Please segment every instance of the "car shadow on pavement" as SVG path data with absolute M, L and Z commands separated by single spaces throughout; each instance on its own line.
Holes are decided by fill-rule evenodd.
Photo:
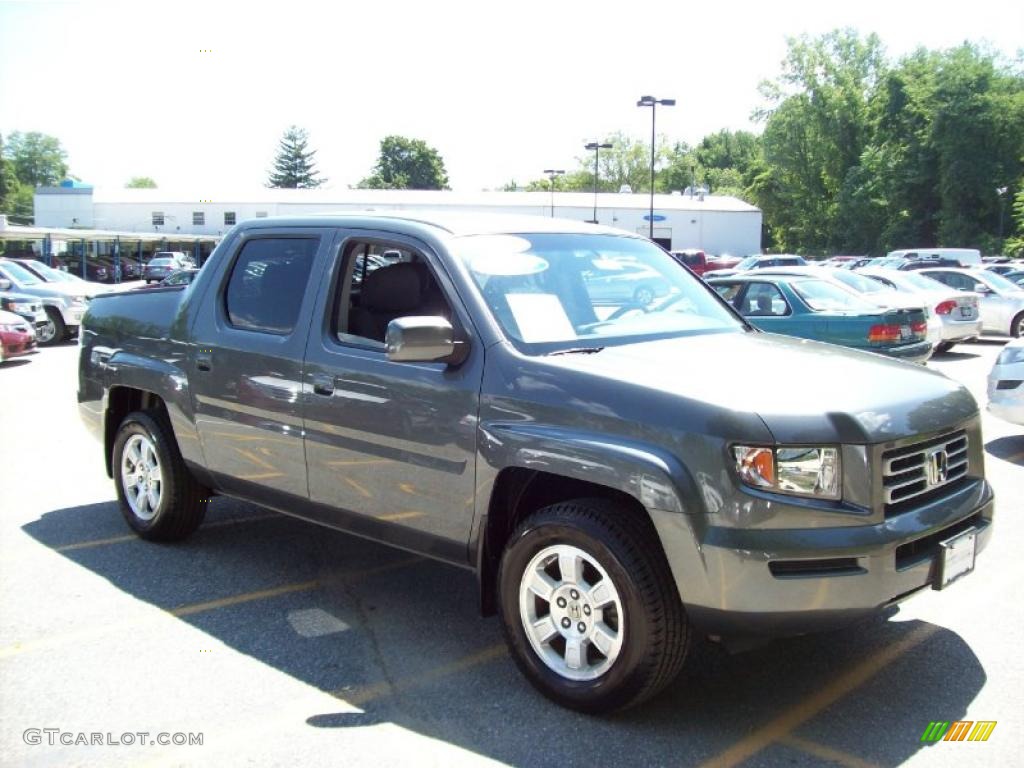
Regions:
M 886 766 L 898 766 L 924 747 L 920 737 L 931 720 L 960 720 L 987 678 L 973 651 L 956 633 L 926 622 L 876 619 L 836 632 L 777 641 L 733 656 L 714 643 L 698 640 L 683 675 L 659 697 L 634 709 L 611 716 L 587 717 L 550 704 L 529 686 L 503 648 L 497 619 L 480 619 L 475 580 L 471 573 L 220 497 L 211 503 L 207 521 L 190 540 L 170 546 L 130 538 L 114 501 L 51 511 L 23 528 L 31 537 L 130 596 L 166 611 L 236 651 L 334 696 L 338 706 L 302 713 L 300 722 L 317 729 L 359 728 L 387 722 L 512 765 L 610 764 L 697 765 L 716 759 L 738 744 L 754 745 L 748 765 L 791 765 L 795 743 L 804 747 L 796 756 L 805 763 L 822 762 L 806 751 L 810 743 Z M 190 697 L 181 706 L 199 707 L 187 690 L 155 691 L 153 695 Z M 293 710 L 283 708 L 281 717 L 297 717 Z M 185 664 L 169 654 L 166 664 Z
M 989 454 L 995 457 L 1020 466 L 1024 466 L 1024 434 L 1020 435 L 1006 436 L 994 439 L 985 444 L 985 451 Z

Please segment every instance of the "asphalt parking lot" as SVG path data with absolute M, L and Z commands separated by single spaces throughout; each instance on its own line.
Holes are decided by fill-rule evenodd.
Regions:
M 839 632 L 779 641 L 734 656 L 709 643 L 699 644 L 685 672 L 663 696 L 633 711 L 600 719 L 560 710 L 529 688 L 505 652 L 497 619 L 479 619 L 472 574 L 226 499 L 213 500 L 205 525 L 186 544 L 149 544 L 127 534 L 98 446 L 78 421 L 75 400 L 77 347 L 70 343 L 0 367 L 0 763 L 7 765 L 442 765 L 855 766 L 1020 764 L 1024 748 L 1024 606 L 1017 592 L 1024 580 L 1024 429 L 984 415 L 987 471 L 997 493 L 996 531 L 974 574 L 942 592 L 927 592 L 907 602 L 894 615 Z M 984 404 L 985 377 L 1003 343 L 988 341 L 960 346 L 928 364 L 967 385 Z M 921 734 L 931 720 L 998 721 L 988 742 L 921 744 Z M 148 733 L 125 744 L 50 745 L 42 728 L 124 742 L 123 734 Z M 202 734 L 202 745 L 150 744 L 161 734 Z M 40 728 L 38 745 L 25 733 Z

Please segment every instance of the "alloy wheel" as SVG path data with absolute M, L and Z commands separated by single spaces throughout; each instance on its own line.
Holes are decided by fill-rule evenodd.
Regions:
M 617 588 L 605 569 L 590 554 L 575 546 L 561 544 L 547 547 L 536 554 L 523 572 L 519 592 L 520 617 L 531 647 L 548 668 L 564 678 L 581 681 L 593 680 L 606 673 L 619 656 L 624 640 L 624 620 L 622 604 Z
M 164 481 L 161 466 L 153 443 L 147 435 L 135 434 L 128 439 L 123 448 L 121 466 L 121 482 L 125 497 L 132 511 L 140 520 L 148 521 L 154 518 L 161 499 Z

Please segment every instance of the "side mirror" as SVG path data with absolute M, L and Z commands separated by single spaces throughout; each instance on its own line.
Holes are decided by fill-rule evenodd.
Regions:
M 12 284 L 10 280 L 5 278 L 0 278 L 0 291 L 7 291 L 11 289 Z
M 444 362 L 455 365 L 465 359 L 468 344 L 456 340 L 454 330 L 450 322 L 443 317 L 431 316 L 409 316 L 395 319 L 389 323 L 386 332 L 385 341 L 388 360 L 395 362 Z
M 987 294 L 992 292 L 990 288 L 986 285 L 982 283 L 976 283 L 973 288 L 973 291 L 982 294 Z

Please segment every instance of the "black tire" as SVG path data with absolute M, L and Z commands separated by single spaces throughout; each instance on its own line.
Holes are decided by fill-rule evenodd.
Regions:
M 935 347 L 934 352 L 938 354 L 945 353 L 951 350 L 954 346 L 955 342 L 939 342 Z
M 127 415 L 120 425 L 113 447 L 112 465 L 117 496 L 122 513 L 131 528 L 142 538 L 154 541 L 178 541 L 186 538 L 194 532 L 203 521 L 211 493 L 206 487 L 197 482 L 185 465 L 165 414 L 158 411 L 137 411 Z M 122 462 L 125 445 L 134 434 L 147 437 L 152 444 L 163 476 L 159 501 L 150 520 L 140 517 L 132 508 L 127 498 L 122 477 Z
M 55 308 L 47 306 L 45 309 L 49 322 L 53 327 L 53 336 L 48 340 L 44 342 L 40 342 L 40 346 L 50 346 L 64 341 L 67 333 L 67 329 L 60 311 Z
M 657 694 L 676 677 L 685 662 L 690 640 L 689 624 L 659 540 L 649 520 L 620 505 L 604 499 L 578 499 L 543 508 L 524 521 L 508 541 L 501 560 L 498 577 L 498 602 L 506 641 L 520 670 L 540 692 L 562 706 L 588 713 L 610 712 L 636 705 Z M 547 547 L 565 543 L 581 550 L 598 562 L 610 577 L 621 598 L 623 615 L 617 617 L 624 632 L 621 649 L 613 663 L 602 675 L 591 680 L 572 680 L 555 671 L 537 654 L 527 636 L 520 610 L 519 590 L 523 574 L 535 556 Z
M 1010 333 L 1012 337 L 1017 338 L 1024 336 L 1024 312 L 1022 312 L 1015 316 L 1011 322 Z

